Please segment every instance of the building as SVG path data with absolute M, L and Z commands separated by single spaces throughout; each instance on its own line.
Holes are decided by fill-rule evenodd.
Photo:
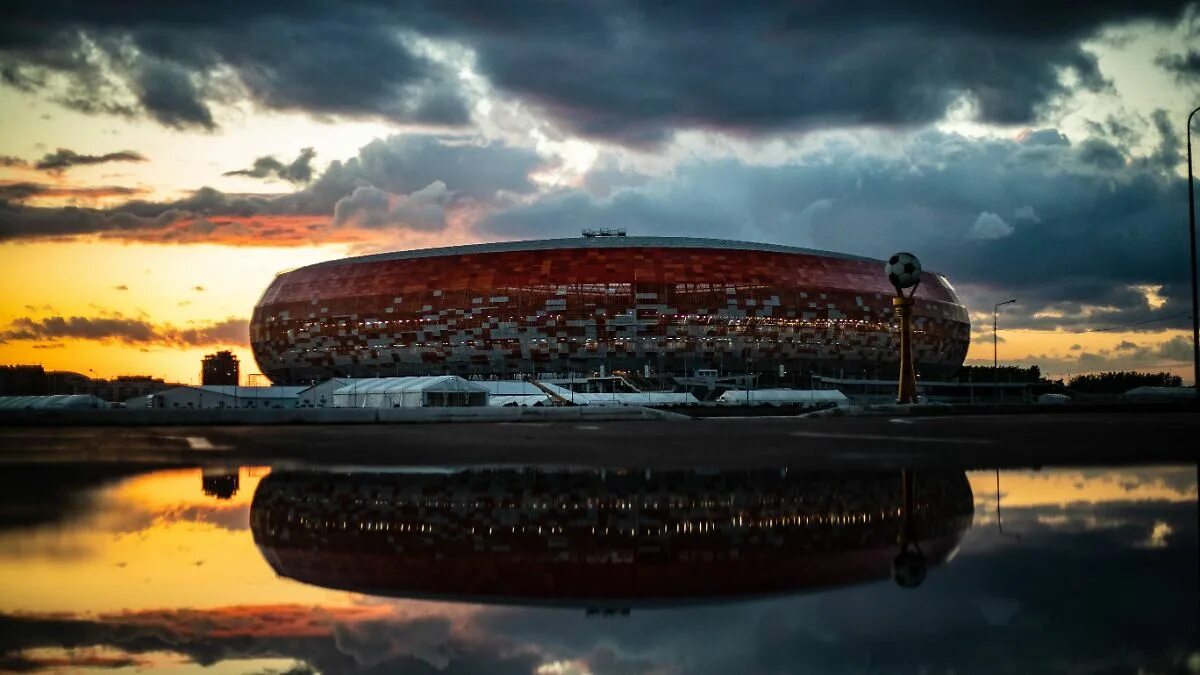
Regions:
M 240 487 L 239 469 L 235 467 L 202 467 L 201 480 L 202 491 L 204 495 L 227 501 L 237 494 Z
M 179 385 L 145 396 L 137 396 L 126 401 L 126 408 L 183 409 L 237 408 L 242 409 L 286 409 L 298 407 L 299 395 L 308 387 L 298 386 L 282 386 L 260 387 L 203 385 L 199 386 Z
M 0 396 L 36 396 L 51 393 L 43 366 L 39 365 L 2 365 L 0 369 Z
M 765 374 L 759 386 L 807 386 L 809 374 L 890 376 L 898 370 L 892 288 L 883 274 L 883 261 L 799 248 L 708 239 L 653 237 L 588 237 L 573 239 L 512 242 L 397 252 L 317 263 L 277 275 L 256 305 L 250 327 L 252 350 L 262 371 L 275 383 L 308 383 L 334 377 L 448 374 L 476 377 L 522 373 L 650 372 L 680 376 L 699 370 Z M 969 344 L 968 315 L 946 278 L 926 271 L 916 294 L 913 352 L 920 375 L 948 377 L 961 366 Z
M 219 351 L 213 354 L 206 355 L 202 362 L 202 375 L 201 384 L 206 385 L 226 385 L 235 386 L 239 384 L 239 360 L 231 351 Z

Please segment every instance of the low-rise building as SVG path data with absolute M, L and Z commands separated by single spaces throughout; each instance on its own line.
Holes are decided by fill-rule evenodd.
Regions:
M 160 391 L 151 395 L 134 397 L 126 401 L 126 408 L 183 409 L 237 408 L 242 409 L 284 409 L 297 407 L 299 396 L 307 387 L 297 386 L 280 386 L 256 387 L 225 385 L 183 385 Z

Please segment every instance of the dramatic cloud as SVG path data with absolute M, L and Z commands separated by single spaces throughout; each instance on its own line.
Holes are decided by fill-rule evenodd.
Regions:
M 202 102 L 196 82 L 198 78 L 181 65 L 144 58 L 129 74 L 131 87 L 148 114 L 164 126 L 180 129 L 191 127 L 211 130 L 217 127 L 206 104 Z
M 1156 58 L 1155 63 L 1174 74 L 1178 82 L 1185 84 L 1195 84 L 1200 83 L 1200 50 L 1190 50 L 1181 54 L 1164 52 Z
M 440 181 L 435 182 L 409 195 L 394 195 L 372 187 L 358 187 L 350 196 L 339 201 L 335 206 L 334 223 L 339 226 L 351 223 L 363 228 L 374 229 L 397 225 L 414 230 L 436 231 L 445 228 L 445 207 L 450 197 L 446 185 Z
M 1176 21 L 1187 2 L 1122 3 L 1113 1 L 1090 4 L 1084 12 L 1073 2 L 1040 3 L 1035 17 L 1023 6 L 948 8 L 933 2 L 901 10 L 886 1 L 849 6 L 836 3 L 759 3 L 751 7 L 716 1 L 680 7 L 631 2 L 581 3 L 475 8 L 429 24 L 431 33 L 464 43 L 475 50 L 479 70 L 496 86 L 538 106 L 563 126 L 577 133 L 635 144 L 655 143 L 680 128 L 712 128 L 743 131 L 858 125 L 916 125 L 939 119 L 955 102 L 968 101 L 981 121 L 1008 124 L 1032 122 L 1039 111 L 1070 90 L 1062 75 L 1069 73 L 1078 87 L 1097 92 L 1108 87 L 1093 56 L 1080 43 L 1106 26 L 1137 20 Z
M 169 325 L 156 325 L 145 320 L 115 316 L 89 317 L 74 316 L 70 317 L 53 316 L 44 318 L 19 317 L 11 321 L 7 329 L 0 331 L 0 341 L 29 341 L 50 342 L 65 339 L 90 340 L 138 345 L 158 345 L 174 347 L 221 345 L 248 345 L 248 322 L 244 319 L 231 318 L 218 322 L 192 327 L 177 327 Z
M 635 144 L 655 143 L 681 128 L 713 128 L 752 132 L 837 125 L 917 125 L 940 118 L 950 106 L 965 102 L 986 122 L 1025 123 L 1074 87 L 1097 91 L 1108 87 L 1093 54 L 1080 45 L 1106 28 L 1137 21 L 1174 22 L 1181 16 L 1184 0 L 1132 3 L 1103 0 L 1081 9 L 1073 2 L 1040 3 L 1035 14 L 1023 5 L 959 9 L 928 3 L 901 11 L 886 1 L 861 4 L 765 2 L 749 7 L 716 1 L 680 7 L 625 1 L 550 3 L 533 0 L 496 6 L 435 2 L 310 2 L 300 11 L 280 12 L 274 4 L 250 0 L 218 12 L 143 0 L 123 3 L 118 11 L 52 0 L 9 8 L 0 38 L 0 80 L 15 88 L 41 92 L 67 106 L 92 113 L 148 116 L 169 127 L 214 128 L 214 105 L 249 101 L 263 108 L 431 125 L 459 125 L 469 121 L 470 88 L 447 53 L 461 51 L 489 85 L 541 110 L 570 132 Z
M 978 216 L 969 231 L 969 236 L 976 239 L 999 239 L 1014 233 L 1014 228 L 996 213 L 984 212 Z
M 9 156 L 0 156 L 0 167 L 8 168 L 19 167 L 24 167 L 28 166 L 28 162 L 25 160 L 17 157 Z
M 1013 139 L 976 139 L 934 131 L 890 138 L 886 151 L 870 140 L 833 134 L 824 144 L 787 162 L 767 166 L 731 159 L 707 161 L 687 160 L 646 184 L 620 188 L 601 198 L 583 189 L 558 189 L 485 216 L 479 228 L 484 239 L 577 236 L 581 228 L 624 226 L 637 235 L 703 236 L 789 244 L 883 258 L 898 250 L 915 250 L 928 268 L 948 275 L 971 308 L 990 307 L 998 296 L 1021 298 L 1010 327 L 1084 329 L 1143 323 L 1142 331 L 1184 325 L 1189 304 L 1185 227 L 1180 227 L 1176 204 L 1185 203 L 1186 184 L 1159 157 L 1176 152 L 1176 138 L 1164 135 L 1151 156 L 1133 157 L 1119 163 L 1095 162 L 1090 143 L 1076 143 L 1050 129 Z M 1143 288 L 1162 286 L 1152 299 Z
M 53 152 L 45 155 L 33 166 L 37 169 L 53 173 L 60 173 L 71 167 L 91 165 L 114 162 L 144 162 L 148 159 L 139 153 L 127 150 L 99 155 L 90 155 L 80 154 L 70 149 L 60 148 Z
M 205 187 L 185 198 L 169 202 L 133 201 L 108 209 L 34 207 L 0 199 L 0 240 L 65 237 L 91 234 L 124 240 L 169 243 L 223 243 L 237 245 L 298 245 L 335 241 L 350 242 L 362 240 L 363 233 L 353 228 L 434 231 L 442 229 L 448 210 L 477 209 L 504 202 L 509 196 L 529 195 L 536 189 L 529 175 L 546 163 L 538 153 L 495 141 L 422 135 L 397 135 L 365 145 L 353 159 L 332 162 L 325 172 L 305 188 L 290 194 L 273 196 L 229 194 Z
M 314 148 L 303 148 L 298 157 L 289 164 L 285 164 L 272 156 L 266 156 L 256 159 L 251 169 L 230 171 L 222 174 L 226 176 L 244 176 L 256 178 L 277 178 L 295 184 L 305 184 L 311 181 L 314 175 L 311 163 L 316 154 Z
M 137 196 L 145 193 L 144 189 L 118 186 L 65 186 L 26 182 L 0 183 L 0 203 L 9 202 L 21 202 L 34 198 L 61 198 L 90 200 L 100 198 L 125 198 Z
M 387 4 L 316 2 L 299 11 L 279 11 L 275 6 L 253 0 L 219 10 L 133 1 L 112 12 L 53 0 L 49 4 L 9 8 L 0 37 L 0 80 L 25 91 L 40 91 L 62 104 L 84 112 L 148 117 L 173 128 L 215 129 L 213 105 L 248 100 L 265 109 L 304 112 L 321 116 L 377 117 L 396 122 L 445 126 L 465 124 L 469 117 L 466 102 L 456 86 L 457 74 L 422 51 Z

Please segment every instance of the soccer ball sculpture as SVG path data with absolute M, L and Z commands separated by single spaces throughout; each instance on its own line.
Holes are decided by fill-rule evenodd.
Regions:
M 885 274 L 897 291 L 916 286 L 919 282 L 922 268 L 918 259 L 910 253 L 900 252 L 890 257 L 885 266 Z

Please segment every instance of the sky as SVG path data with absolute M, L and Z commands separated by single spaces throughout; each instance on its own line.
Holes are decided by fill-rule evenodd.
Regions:
M 203 353 L 231 348 L 243 359 L 243 379 L 255 371 L 245 322 L 273 274 L 305 264 L 358 253 L 499 240 L 577 236 L 583 227 L 625 227 L 631 234 L 704 236 L 811 247 L 881 258 L 905 249 L 950 278 L 972 315 L 971 363 L 991 363 L 991 306 L 1003 300 L 998 357 L 1058 377 L 1113 369 L 1168 370 L 1191 380 L 1184 134 L 1186 114 L 1200 102 L 1200 4 L 1181 2 L 1019 2 L 966 8 L 930 3 L 697 3 L 660 6 L 634 2 L 386 3 L 373 0 L 215 3 L 127 1 L 115 6 L 48 0 L 6 5 L 0 44 L 0 363 L 32 363 L 104 377 L 136 373 L 195 383 Z

